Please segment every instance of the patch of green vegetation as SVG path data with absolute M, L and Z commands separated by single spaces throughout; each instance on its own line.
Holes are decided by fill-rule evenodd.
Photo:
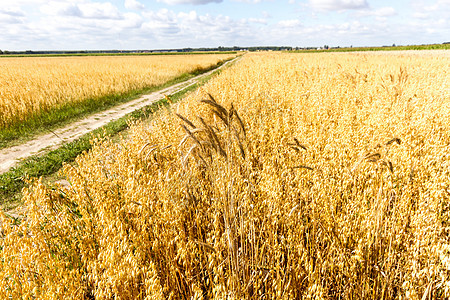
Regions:
M 0 174 L 0 204 L 4 207 L 14 207 L 21 199 L 22 195 L 21 191 L 27 184 L 27 178 L 49 177 L 56 178 L 55 174 L 62 166 L 64 162 L 70 162 L 74 161 L 76 157 L 85 151 L 87 151 L 92 148 L 91 140 L 95 137 L 112 137 L 126 130 L 132 122 L 139 120 L 145 120 L 151 118 L 154 112 L 180 100 L 189 93 L 205 83 L 213 76 L 220 73 L 222 70 L 217 70 L 211 74 L 202 78 L 199 82 L 150 105 L 137 110 L 125 116 L 87 134 L 72 142 L 68 143 L 57 149 L 49 152 L 43 155 L 37 155 L 24 160 L 17 166 L 4 174 Z
M 7 54 L 1 54 L 0 57 L 54 57 L 77 56 L 144 56 L 167 55 L 193 55 L 216 54 L 237 54 L 237 51 L 199 51 L 197 52 L 128 52 L 124 53 L 120 52 L 101 52 L 97 53 L 93 52 L 76 52 L 70 53 L 72 52 L 64 53 L 33 53 Z
M 205 68 L 198 68 L 190 73 L 186 73 L 162 85 L 149 87 L 143 89 L 130 91 L 126 93 L 118 94 L 113 94 L 98 98 L 91 98 L 78 103 L 68 103 L 63 106 L 56 108 L 34 115 L 24 121 L 18 122 L 6 128 L 0 128 L 0 149 L 13 146 L 29 140 L 34 136 L 40 133 L 48 132 L 69 123 L 73 122 L 91 114 L 105 110 L 118 104 L 130 101 L 139 97 L 139 96 L 153 92 L 187 80 L 201 74 L 216 68 L 223 64 L 225 60 L 215 65 Z
M 306 53 L 329 52 L 344 52 L 367 51 L 388 51 L 411 50 L 446 50 L 450 49 L 450 44 L 437 44 L 419 45 L 397 46 L 370 47 L 348 47 L 338 48 L 322 49 L 298 50 L 288 51 L 294 53 Z

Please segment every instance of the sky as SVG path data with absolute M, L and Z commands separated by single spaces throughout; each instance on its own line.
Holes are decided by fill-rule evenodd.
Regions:
M 162 49 L 210 47 L 286 46 L 298 47 L 341 46 L 370 46 L 424 44 L 450 42 L 450 0 L 232 0 L 28 0 L 0 0 L 0 50 L 18 51 L 29 50 L 113 50 Z

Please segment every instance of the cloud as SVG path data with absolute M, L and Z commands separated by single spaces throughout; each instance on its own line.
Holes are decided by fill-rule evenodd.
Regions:
M 128 49 L 133 48 L 133 42 L 141 29 L 143 23 L 143 19 L 141 15 L 134 13 L 123 13 L 120 19 L 90 18 L 83 18 L 71 16 L 56 15 L 31 22 L 22 27 L 18 27 L 15 39 L 7 44 L 7 48 L 13 49 L 52 50 L 50 49 L 69 50 L 98 49 Z M 151 36 L 147 36 L 145 40 L 150 40 Z
M 180 29 L 178 23 L 177 17 L 175 13 L 166 9 L 162 9 L 156 12 L 152 11 L 148 11 L 143 14 L 144 17 L 147 21 L 142 24 L 142 29 L 147 32 L 154 34 L 152 35 L 167 36 L 172 36 L 180 32 Z
M 103 3 L 99 3 L 93 2 L 94 3 L 79 4 L 78 6 L 82 13 L 82 17 L 86 18 L 103 19 L 118 19 L 122 18 L 121 13 L 116 6 L 108 2 Z
M 23 23 L 25 15 L 25 14 L 20 8 L 16 7 L 8 7 L 4 8 L 0 8 L 0 23 L 7 24 L 16 24 Z M 8 31 L 9 29 L 7 26 L 6 30 Z
M 257 4 L 262 2 L 262 0 L 233 0 L 236 2 L 243 2 L 248 3 Z
M 264 18 L 272 18 L 272 15 L 266 11 L 264 11 L 261 13 Z
M 423 5 L 422 8 L 423 10 L 428 11 L 430 12 L 439 10 L 445 8 L 447 8 L 447 10 L 450 6 L 450 0 L 438 0 L 435 4 L 431 5 L 430 6 L 428 1 L 427 4 L 428 5 Z
M 429 13 L 417 12 L 412 15 L 414 18 L 423 19 L 427 19 L 431 16 L 430 15 Z
M 250 23 L 255 23 L 267 25 L 268 23 L 266 19 L 262 18 L 249 18 L 248 21 Z
M 373 15 L 377 16 L 382 17 L 392 16 L 397 14 L 397 11 L 392 7 L 384 7 L 377 9 L 373 11 Z
M 201 5 L 211 3 L 220 3 L 224 1 L 222 0 L 158 0 L 158 2 L 163 2 L 167 4 L 173 5 L 182 4 L 186 4 Z
M 141 3 L 136 0 L 125 0 L 124 6 L 128 9 L 141 10 L 145 8 L 145 6 Z
M 6 15 L 14 17 L 21 17 L 25 16 L 25 13 L 18 7 L 7 7 L 5 8 L 0 8 L 0 14 Z
M 49 1 L 47 0 L 15 0 L 14 3 L 16 5 L 34 5 L 43 3 L 47 3 Z
M 336 11 L 352 9 L 364 9 L 369 7 L 367 0 L 309 0 L 309 2 L 312 8 L 318 10 L 332 11 Z
M 417 0 L 413 0 L 412 3 L 413 12 L 412 15 L 413 18 L 422 20 L 423 21 L 427 20 L 430 22 L 436 22 L 437 20 L 446 19 L 448 20 L 448 16 L 450 13 L 450 0 L 440 0 L 433 2 L 429 1 Z M 449 30 L 449 28 L 446 28 L 447 33 Z
M 75 16 L 82 17 L 82 13 L 78 6 L 74 4 L 70 3 L 58 2 L 52 1 L 47 4 L 43 6 L 42 6 L 40 10 L 45 14 L 55 16 Z
M 375 9 L 361 10 L 355 13 L 355 16 L 360 17 L 364 17 L 373 16 L 383 18 L 391 16 L 397 15 L 397 11 L 392 7 L 380 7 L 382 8 Z
M 296 28 L 301 26 L 301 22 L 300 21 L 296 19 L 291 19 L 293 20 L 285 20 L 279 21 L 277 25 L 284 28 Z
M 22 20 L 18 18 L 13 17 L 9 15 L 1 14 L 0 12 L 0 24 L 4 24 L 6 25 L 11 24 L 15 24 L 22 23 Z M 9 28 L 6 30 L 9 31 Z
M 234 19 L 229 16 L 222 15 L 200 14 L 194 10 L 187 12 L 177 12 L 165 9 L 154 12 L 147 11 L 144 15 L 145 22 L 142 26 L 141 36 L 151 35 L 155 43 L 163 45 L 163 48 L 178 47 L 211 47 L 229 45 L 245 45 L 258 44 L 254 41 L 263 38 L 255 33 L 255 27 L 264 28 L 266 27 L 261 19 Z M 184 46 L 179 46 L 181 42 Z
M 109 2 L 91 2 L 91 0 L 60 0 L 44 4 L 40 6 L 41 15 L 40 19 L 29 20 L 25 27 L 17 29 L 23 33 L 17 35 L 21 37 L 23 44 L 32 44 L 32 47 L 26 46 L 26 48 L 39 49 L 103 49 L 109 48 L 116 49 L 122 45 L 122 39 L 127 39 L 132 40 L 137 34 L 143 23 L 143 19 L 140 14 L 128 12 L 121 12 L 116 6 Z M 19 41 L 10 44 L 13 46 Z M 126 47 L 124 42 L 122 47 Z
M 44 13 L 55 16 L 67 16 L 91 19 L 119 19 L 123 18 L 122 14 L 116 6 L 109 2 L 91 2 L 81 3 L 77 4 L 68 2 L 60 2 L 52 1 L 47 4 L 41 7 L 41 11 Z

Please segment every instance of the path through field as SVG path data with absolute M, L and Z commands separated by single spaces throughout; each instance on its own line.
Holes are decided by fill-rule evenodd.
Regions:
M 166 95 L 174 94 L 199 82 L 199 80 L 209 75 L 215 71 L 237 60 L 239 57 L 229 61 L 215 69 L 197 76 L 188 80 L 150 94 L 142 96 L 139 98 L 114 107 L 105 111 L 94 114 L 47 134 L 39 136 L 32 140 L 23 144 L 8 148 L 0 149 L 0 174 L 6 172 L 12 167 L 16 165 L 20 160 L 37 154 L 43 151 L 48 151 L 56 148 L 60 146 L 64 143 L 70 142 L 80 137 L 85 134 L 103 126 L 112 121 L 120 118 L 136 110 L 149 105 L 161 99 Z

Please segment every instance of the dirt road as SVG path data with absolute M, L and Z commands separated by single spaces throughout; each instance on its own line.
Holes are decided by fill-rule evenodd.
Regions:
M 169 87 L 117 106 L 102 112 L 91 115 L 83 119 L 44 135 L 38 136 L 33 140 L 17 146 L 6 148 L 0 150 L 0 174 L 6 172 L 12 167 L 16 165 L 20 160 L 42 152 L 51 150 L 60 146 L 64 143 L 70 142 L 80 137 L 85 134 L 103 126 L 112 121 L 120 118 L 136 110 L 149 105 L 161 99 L 166 95 L 176 93 L 188 87 L 197 83 L 200 79 L 209 75 L 219 69 L 238 59 L 239 57 L 229 61 L 217 68 L 206 73 L 197 76 L 188 80 Z

